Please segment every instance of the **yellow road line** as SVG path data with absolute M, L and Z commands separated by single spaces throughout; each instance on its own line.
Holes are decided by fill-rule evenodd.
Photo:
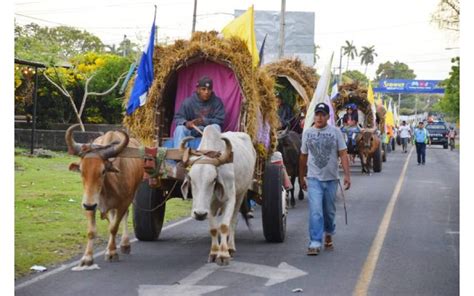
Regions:
M 360 274 L 352 295 L 357 296 L 367 295 L 368 291 L 379 256 L 386 236 L 393 212 L 396 203 L 403 183 L 411 155 L 414 149 L 412 147 L 405 162 L 402 172 L 387 206 L 381 223 L 379 226 L 376 236 L 373 241 L 370 250 Z

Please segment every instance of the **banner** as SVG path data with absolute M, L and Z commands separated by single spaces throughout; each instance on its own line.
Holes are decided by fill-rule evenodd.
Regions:
M 379 83 L 379 87 L 372 90 L 377 93 L 417 93 L 440 94 L 444 94 L 445 89 L 440 86 L 441 80 L 415 80 L 393 79 L 387 80 L 381 80 Z

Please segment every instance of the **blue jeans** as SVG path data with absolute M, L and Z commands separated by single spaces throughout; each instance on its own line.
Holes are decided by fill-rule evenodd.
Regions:
M 187 136 L 191 136 L 193 132 L 196 132 L 192 129 L 185 128 L 187 127 L 183 125 L 178 125 L 175 130 L 173 136 L 173 147 L 175 148 L 179 148 L 179 146 L 183 138 L 185 138 Z M 216 128 L 220 133 L 221 131 L 221 127 L 217 124 L 212 124 L 212 126 Z M 194 148 L 198 148 L 196 147 L 191 147 Z
M 415 145 L 416 145 L 417 157 L 418 164 L 423 163 L 425 163 L 426 149 L 426 145 L 427 144 L 423 143 L 416 142 Z
M 309 247 L 312 248 L 322 247 L 323 233 L 324 232 L 331 235 L 335 234 L 335 221 L 336 207 L 335 203 L 338 180 L 324 181 L 320 181 L 315 178 L 308 178 L 307 182 L 308 188 L 309 210 L 309 230 L 310 242 Z

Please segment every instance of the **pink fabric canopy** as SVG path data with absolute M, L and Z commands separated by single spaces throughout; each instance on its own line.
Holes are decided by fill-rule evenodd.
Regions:
M 196 91 L 196 83 L 201 77 L 206 75 L 213 80 L 213 90 L 216 95 L 221 98 L 225 108 L 226 114 L 223 126 L 223 132 L 228 131 L 239 131 L 239 120 L 242 97 L 240 90 L 239 83 L 233 71 L 229 68 L 220 64 L 208 61 L 202 61 L 183 68 L 178 71 L 177 84 L 177 90 L 175 104 L 175 112 L 177 112 L 183 101 L 190 96 Z M 171 134 L 173 134 L 175 127 L 175 122 L 173 121 L 171 130 Z

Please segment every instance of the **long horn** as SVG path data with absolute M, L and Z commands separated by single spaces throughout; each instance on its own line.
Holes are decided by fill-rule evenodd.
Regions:
M 229 139 L 224 137 L 220 138 L 225 142 L 226 146 L 226 148 L 224 152 L 218 159 L 219 162 L 222 163 L 227 163 L 230 159 L 232 156 L 232 145 Z
M 79 143 L 76 143 L 72 136 L 72 131 L 77 127 L 81 125 L 79 124 L 74 124 L 68 128 L 65 134 L 65 141 L 67 145 L 68 149 L 68 154 L 73 155 L 78 155 L 81 150 L 81 148 L 83 144 Z
M 183 151 L 187 149 L 186 148 L 185 146 L 188 141 L 189 143 L 189 141 L 194 139 L 194 137 L 190 136 L 186 136 L 188 137 L 183 138 L 180 143 L 179 150 Z
M 123 151 L 127 146 L 129 142 L 129 135 L 125 132 L 121 130 L 117 131 L 122 134 L 124 138 L 121 142 L 99 152 L 100 156 L 104 159 L 112 158 L 115 157 Z

